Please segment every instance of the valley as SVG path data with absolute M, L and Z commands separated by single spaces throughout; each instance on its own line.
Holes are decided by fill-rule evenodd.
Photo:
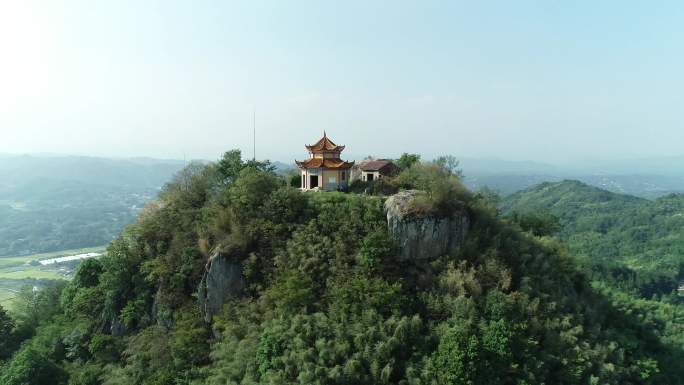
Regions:
M 133 222 L 146 203 L 154 198 L 162 187 L 183 165 L 182 161 L 143 159 L 108 159 L 91 157 L 7 155 L 0 158 L 0 256 L 23 256 L 48 252 L 100 246 L 108 243 L 127 225 Z

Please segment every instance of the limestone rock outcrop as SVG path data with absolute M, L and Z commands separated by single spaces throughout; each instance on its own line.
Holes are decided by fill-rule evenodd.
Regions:
M 198 296 L 200 308 L 207 322 L 210 322 L 214 315 L 221 311 L 222 306 L 229 298 L 241 295 L 244 289 L 245 283 L 240 262 L 219 252 L 215 252 L 209 259 L 206 265 L 204 274 L 198 289 Z
M 399 257 L 403 260 L 413 259 L 420 260 L 432 259 L 455 252 L 464 243 L 470 223 L 469 217 L 465 211 L 458 211 L 444 217 L 440 216 L 417 214 L 412 209 L 412 200 L 425 193 L 417 190 L 408 190 L 397 193 L 388 198 L 385 205 L 389 230 L 400 249 Z

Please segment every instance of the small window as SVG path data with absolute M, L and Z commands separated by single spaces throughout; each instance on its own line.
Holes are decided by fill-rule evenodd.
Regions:
M 346 176 L 344 171 L 342 171 L 341 174 L 341 179 L 344 180 L 345 180 L 345 176 Z

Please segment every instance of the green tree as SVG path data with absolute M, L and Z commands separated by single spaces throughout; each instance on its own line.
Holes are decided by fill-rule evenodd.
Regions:
M 180 370 L 186 370 L 196 368 L 207 363 L 209 359 L 209 331 L 196 306 L 186 306 L 175 313 L 175 325 L 171 332 L 171 339 L 170 343 L 171 353 L 175 367 Z
M 120 325 L 122 321 L 131 326 L 142 326 L 149 322 L 151 282 L 147 280 L 142 270 L 142 266 L 145 255 L 141 253 L 137 243 L 139 239 L 135 227 L 131 227 L 108 246 L 107 253 L 100 260 L 103 267 L 103 272 L 100 277 L 100 284 L 99 288 L 103 293 L 103 320 L 108 323 L 115 322 Z
M 38 385 L 53 384 L 58 385 L 66 383 L 66 372 L 56 364 L 32 347 L 28 346 L 19 351 L 16 355 L 3 369 L 2 374 L 0 374 L 0 384 L 5 385 Z
M 273 300 L 279 310 L 288 313 L 294 314 L 303 310 L 315 303 L 315 295 L 312 280 L 310 276 L 304 274 L 300 271 L 295 269 L 288 269 L 287 271 L 280 274 L 278 279 L 273 287 L 269 290 L 267 295 Z
M 39 289 L 28 286 L 23 287 L 18 295 L 13 307 L 17 325 L 17 337 L 21 340 L 31 337 L 35 332 L 36 328 L 42 323 L 49 321 L 52 317 L 61 311 L 60 302 L 60 296 L 65 283 L 60 282 L 55 284 Z
M 100 379 L 103 373 L 103 369 L 100 365 L 84 363 L 75 363 L 68 366 L 68 372 L 69 378 L 68 385 L 98 385 L 102 383 Z
M 161 385 L 174 383 L 175 379 L 179 379 L 179 372 L 174 369 L 174 362 L 171 352 L 167 330 L 158 326 L 153 326 L 142 330 L 130 339 L 124 352 L 124 365 L 113 370 L 108 370 L 104 375 L 104 384 L 113 385 L 137 384 L 146 385 Z
M 217 166 L 218 171 L 223 180 L 223 182 L 228 184 L 233 182 L 239 175 L 240 171 L 244 168 L 244 164 L 242 160 L 242 155 L 241 150 L 237 149 L 228 151 L 224 154 L 222 158 L 218 161 Z
M 483 361 L 481 343 L 469 325 L 461 322 L 452 325 L 441 338 L 436 352 L 433 357 L 434 365 L 436 369 L 436 376 L 438 383 L 445 384 L 461 384 L 474 385 L 479 384 L 478 380 L 481 374 L 482 369 L 481 365 L 486 365 Z
M 282 185 L 274 173 L 249 167 L 244 169 L 240 172 L 240 176 L 230 188 L 228 193 L 226 205 L 233 207 L 237 217 L 244 221 L 248 221 L 251 218 L 260 217 L 262 204 L 268 199 L 269 195 Z
M 393 255 L 396 249 L 394 241 L 388 233 L 388 232 L 383 229 L 379 229 L 367 235 L 363 240 L 358 259 L 360 265 L 372 271 L 382 267 L 384 268 L 380 271 L 386 271 L 384 263 L 388 263 L 390 259 Z
M 266 172 L 273 172 L 276 168 L 268 161 L 261 161 L 253 160 L 243 161 L 242 156 L 242 152 L 238 149 L 228 151 L 224 154 L 221 160 L 219 160 L 216 166 L 223 184 L 229 184 L 235 181 L 239 176 L 243 169 L 247 168 L 251 168 L 255 170 Z
M 79 266 L 76 272 L 72 281 L 76 287 L 91 287 L 95 286 L 99 283 L 99 279 L 103 269 L 101 262 L 98 259 L 92 258 L 83 261 Z
M 558 218 L 547 212 L 515 212 L 509 217 L 520 226 L 523 231 L 530 232 L 536 236 L 549 236 L 557 234 L 560 230 L 561 226 Z
M 454 156 L 450 155 L 444 155 L 446 156 L 441 156 L 434 160 L 434 163 L 447 173 L 448 175 L 453 176 L 462 177 L 462 171 L 459 167 L 461 162 Z
M 300 188 L 302 184 L 302 177 L 300 173 L 298 172 L 294 172 L 289 175 L 289 186 L 295 188 Z
M 400 157 L 400 158 L 396 160 L 396 164 L 399 168 L 401 171 L 405 170 L 409 168 L 416 163 L 420 161 L 421 157 L 419 154 L 415 154 L 403 153 Z
M 0 362 L 5 360 L 10 357 L 13 352 L 15 348 L 15 337 L 14 335 L 15 323 L 14 321 L 7 312 L 1 305 L 0 307 Z

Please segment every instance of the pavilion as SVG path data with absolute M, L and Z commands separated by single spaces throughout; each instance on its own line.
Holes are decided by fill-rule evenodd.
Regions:
M 323 137 L 314 144 L 305 146 L 309 153 L 309 159 L 302 161 L 295 161 L 301 173 L 301 184 L 300 188 L 304 191 L 313 190 L 324 190 L 329 191 L 346 189 L 348 185 L 350 177 L 350 170 L 355 162 L 347 162 L 340 159 L 340 155 L 345 147 L 337 145 L 327 137 L 325 131 Z

